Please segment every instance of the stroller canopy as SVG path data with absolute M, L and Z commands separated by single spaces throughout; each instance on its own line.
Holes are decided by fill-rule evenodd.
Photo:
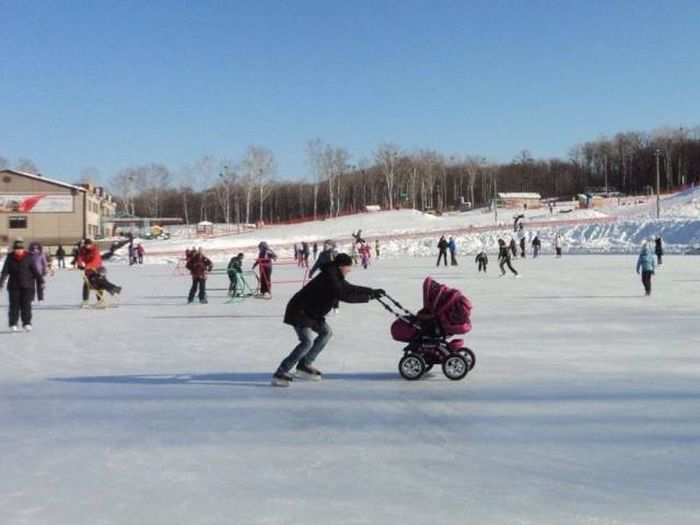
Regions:
M 423 315 L 430 314 L 436 318 L 446 335 L 464 334 L 471 330 L 470 316 L 472 307 L 471 301 L 458 290 L 439 283 L 427 276 L 423 283 Z

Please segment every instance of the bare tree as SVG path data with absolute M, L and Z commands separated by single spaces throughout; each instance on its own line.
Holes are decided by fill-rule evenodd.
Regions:
M 124 204 L 125 213 L 136 214 L 135 205 L 135 196 L 144 190 L 144 186 L 142 178 L 142 172 L 137 168 L 129 167 L 121 170 L 111 179 L 110 186 L 116 195 L 120 196 Z
M 317 217 L 319 184 L 324 180 L 323 162 L 324 144 L 317 136 L 316 138 L 309 140 L 306 147 L 306 162 L 311 175 L 311 177 L 313 184 L 313 211 L 314 221 Z
M 476 156 L 466 156 L 464 165 L 467 175 L 467 181 L 471 204 L 474 206 L 475 202 L 475 197 L 474 190 L 477 176 L 482 170 L 482 164 L 483 158 Z
M 230 163 L 226 162 L 222 167 L 217 183 L 214 187 L 214 192 L 226 223 L 230 225 L 231 219 L 231 198 L 235 193 L 238 175 L 235 169 L 229 167 Z
M 40 174 L 40 170 L 32 160 L 26 158 L 22 158 L 17 161 L 16 168 L 19 171 L 32 174 L 38 175 Z
M 265 188 L 266 184 L 274 172 L 275 168 L 274 159 L 272 152 L 264 148 L 251 146 L 248 150 L 242 164 L 244 193 L 246 205 L 246 223 L 250 223 L 250 214 L 253 192 L 256 187 L 259 189 L 260 220 L 263 220 L 263 204 L 265 196 Z
M 393 199 L 394 183 L 398 159 L 400 151 L 397 145 L 384 143 L 380 145 L 375 153 L 375 160 L 382 172 L 386 184 L 388 201 L 388 208 L 393 210 Z
M 334 194 L 335 196 L 335 215 L 338 216 L 341 210 L 341 188 L 342 174 L 348 170 L 348 166 L 349 154 L 346 149 L 341 147 L 335 148 L 328 146 L 324 158 L 324 168 L 329 185 L 330 203 L 330 214 L 333 215 Z
M 99 170 L 93 166 L 88 166 L 81 171 L 81 178 L 80 182 L 87 183 L 95 185 L 99 184 L 102 177 Z
M 214 183 L 214 178 L 217 170 L 216 169 L 214 157 L 211 155 L 204 155 L 195 164 L 193 172 L 195 176 L 195 180 L 200 188 L 203 189 L 202 196 L 200 200 L 199 221 L 208 220 L 208 197 L 210 194 L 209 190 Z
M 152 163 L 138 168 L 141 175 L 141 180 L 144 187 L 144 191 L 148 196 L 148 212 L 151 217 L 158 217 L 161 213 L 160 203 L 162 194 L 169 184 L 171 176 L 170 172 L 167 167 L 161 164 Z

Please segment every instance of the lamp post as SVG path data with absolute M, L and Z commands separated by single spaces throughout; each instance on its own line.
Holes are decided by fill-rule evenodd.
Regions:
M 228 170 L 228 166 L 223 166 L 223 173 L 220 173 L 219 176 L 224 186 L 226 192 L 225 209 L 225 216 L 226 223 L 228 228 L 230 224 L 230 182 Z
M 131 174 L 127 177 L 128 181 L 128 194 L 129 196 L 127 204 L 127 213 L 129 213 L 129 203 L 131 207 L 130 215 L 135 216 L 134 197 L 134 193 L 133 189 L 135 176 Z
M 657 148 L 655 153 L 656 159 L 656 218 L 658 219 L 660 216 L 660 163 L 661 151 Z
M 492 173 L 493 179 L 493 196 L 494 218 L 495 224 L 498 224 L 497 197 L 498 196 L 497 187 L 497 170 L 494 169 Z M 483 157 L 480 161 L 482 169 L 485 169 L 486 162 Z

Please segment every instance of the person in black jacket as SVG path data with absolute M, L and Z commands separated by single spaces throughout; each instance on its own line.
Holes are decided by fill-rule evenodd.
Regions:
M 12 252 L 6 257 L 0 276 L 0 289 L 4 285 L 5 279 L 9 277 L 7 287 L 9 295 L 9 326 L 12 331 L 19 331 L 18 324 L 21 315 L 22 327 L 28 331 L 32 331 L 32 313 L 31 304 L 34 298 L 35 281 L 43 287 L 43 277 L 36 267 L 29 252 L 24 249 L 23 239 L 14 240 Z
M 511 272 L 518 278 L 518 272 L 512 267 L 511 262 L 511 256 L 508 247 L 503 239 L 498 239 L 499 252 L 498 257 L 499 263 L 499 267 L 501 271 L 501 277 L 505 276 L 506 274 L 504 267 L 507 265 Z M 511 241 L 512 244 L 515 241 Z
M 447 253 L 448 243 L 444 236 L 441 236 L 439 240 L 437 245 L 439 252 L 438 258 L 436 267 L 439 266 L 442 258 L 444 261 L 444 265 L 447 266 Z
M 55 256 L 57 260 L 57 267 L 60 268 L 65 268 L 65 260 L 66 253 L 62 245 L 59 245 L 55 253 Z
M 656 236 L 655 239 L 655 254 L 657 257 L 657 263 L 658 265 L 662 265 L 662 258 L 664 253 L 663 249 L 662 240 L 660 236 Z
M 478 272 L 484 271 L 482 272 L 487 273 L 488 258 L 487 254 L 482 250 L 476 255 L 475 262 L 478 263 Z
M 242 262 L 244 257 L 244 253 L 238 253 L 237 256 L 232 257 L 229 262 L 227 269 L 227 273 L 229 278 L 230 283 L 228 292 L 231 297 L 236 297 L 238 293 L 242 292 L 242 290 L 237 291 L 238 282 L 242 272 Z
M 322 373 L 311 366 L 332 336 L 332 332 L 325 318 L 338 300 L 350 303 L 365 303 L 385 295 L 383 290 L 352 285 L 344 279 L 353 267 L 352 259 L 349 255 L 342 253 L 336 256 L 335 260 L 324 265 L 320 274 L 294 295 L 287 305 L 283 323 L 293 326 L 299 339 L 299 343 L 281 363 L 273 376 L 272 385 L 277 386 L 288 386 L 292 379 L 290 372 L 295 365 L 299 374 L 311 379 L 320 379 Z M 319 334 L 312 341 L 312 332 Z

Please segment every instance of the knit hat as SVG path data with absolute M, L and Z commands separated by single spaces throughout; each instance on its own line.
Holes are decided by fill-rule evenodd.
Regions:
M 344 253 L 339 253 L 335 258 L 335 262 L 338 267 L 345 266 L 352 266 L 353 262 L 351 257 L 348 255 Z
M 13 244 L 13 248 L 14 250 L 18 249 L 22 249 L 24 246 L 24 242 L 22 238 L 21 237 L 17 237 L 19 238 L 16 238 Z

